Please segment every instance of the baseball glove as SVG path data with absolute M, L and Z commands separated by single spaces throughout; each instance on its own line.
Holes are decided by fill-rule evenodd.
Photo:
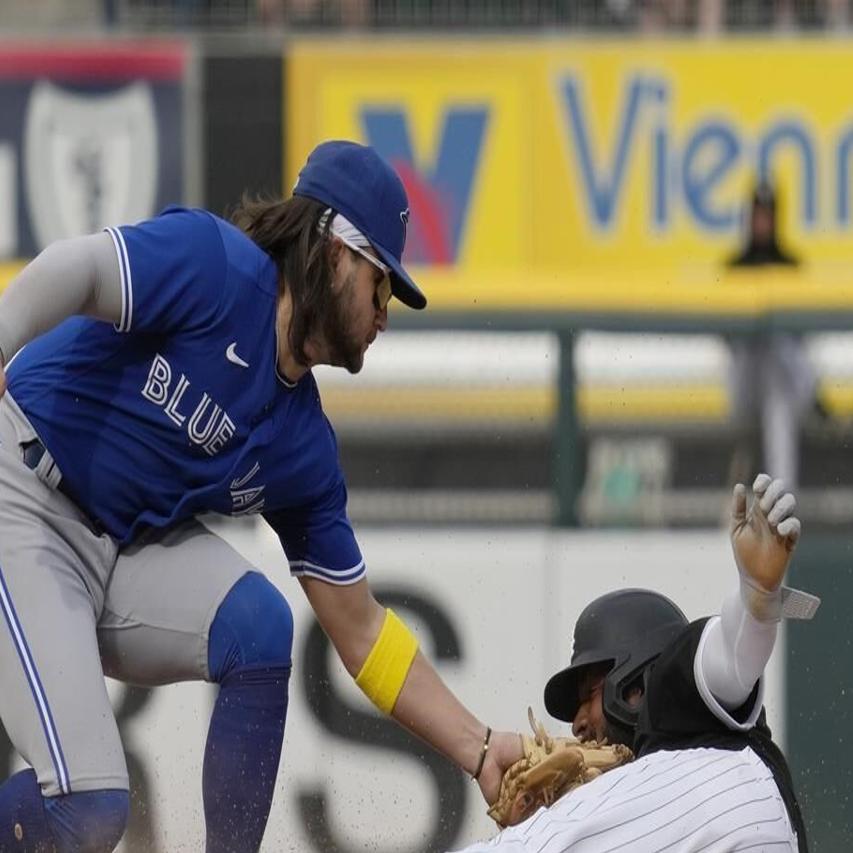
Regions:
M 522 736 L 524 757 L 509 767 L 504 773 L 498 798 L 487 812 L 501 828 L 520 823 L 541 807 L 548 806 L 570 791 L 590 781 L 608 770 L 630 761 L 634 757 L 629 747 L 592 741 L 582 742 L 564 737 L 552 738 L 528 708 L 528 717 L 535 736 Z

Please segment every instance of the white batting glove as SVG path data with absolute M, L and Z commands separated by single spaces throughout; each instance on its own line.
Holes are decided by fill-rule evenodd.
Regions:
M 753 501 L 747 510 L 747 489 L 741 484 L 736 485 L 733 494 L 731 538 L 735 560 L 741 577 L 741 594 L 745 605 L 755 618 L 761 621 L 776 621 L 781 618 L 781 584 L 801 532 L 801 521 L 793 514 L 796 506 L 795 497 L 786 491 L 781 480 L 773 480 L 766 474 L 759 474 L 753 484 Z

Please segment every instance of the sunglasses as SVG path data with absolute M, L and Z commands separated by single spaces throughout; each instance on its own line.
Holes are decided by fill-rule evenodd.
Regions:
M 390 268 L 385 264 L 369 253 L 362 248 L 342 238 L 338 235 L 341 240 L 350 250 L 366 260 L 383 273 L 383 277 L 377 285 L 373 300 L 375 306 L 378 312 L 386 309 L 391 298 L 392 294 L 392 290 L 390 278 Z

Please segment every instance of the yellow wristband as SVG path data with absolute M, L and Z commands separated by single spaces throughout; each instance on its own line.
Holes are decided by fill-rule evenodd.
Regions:
M 379 709 L 387 714 L 391 713 L 395 705 L 418 649 L 417 639 L 395 613 L 389 608 L 386 613 L 383 625 L 373 646 L 356 678 L 356 684 Z

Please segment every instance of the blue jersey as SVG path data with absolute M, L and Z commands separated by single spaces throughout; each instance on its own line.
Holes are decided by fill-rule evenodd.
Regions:
M 279 535 L 294 574 L 307 574 L 337 583 L 352 583 L 364 574 L 363 561 L 346 514 L 346 490 L 333 431 L 322 410 L 318 390 L 310 372 L 292 387 L 277 374 L 276 319 L 278 272 L 271 258 L 238 229 L 205 211 L 173 209 L 139 225 L 109 230 L 117 249 L 123 292 L 121 321 L 116 325 L 75 316 L 26 346 L 8 367 L 9 389 L 58 465 L 66 487 L 83 509 L 124 545 L 147 527 L 164 527 L 206 511 L 230 514 L 262 513 Z

